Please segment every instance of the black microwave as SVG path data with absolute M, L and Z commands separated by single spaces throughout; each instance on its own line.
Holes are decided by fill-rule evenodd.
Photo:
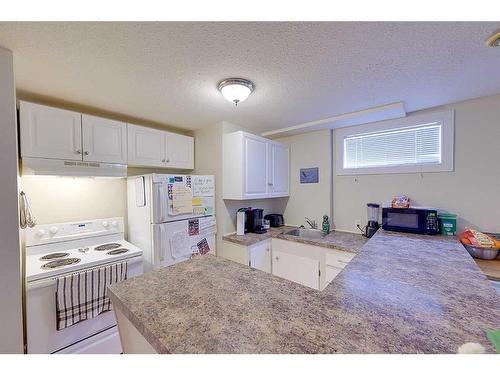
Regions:
M 425 208 L 396 208 L 386 207 L 382 209 L 382 228 L 385 230 L 421 234 L 425 234 L 434 235 L 439 233 L 439 227 L 438 223 L 437 210 Z

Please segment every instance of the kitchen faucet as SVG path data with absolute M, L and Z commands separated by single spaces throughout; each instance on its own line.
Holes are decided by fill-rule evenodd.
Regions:
M 317 229 L 317 224 L 315 220 L 312 220 L 307 217 L 305 217 L 305 220 L 307 224 L 312 228 L 310 229 Z

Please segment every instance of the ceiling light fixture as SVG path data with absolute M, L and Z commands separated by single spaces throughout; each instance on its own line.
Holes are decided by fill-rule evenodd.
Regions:
M 500 47 L 500 28 L 493 33 L 493 34 L 488 37 L 487 42 L 486 42 L 488 46 L 493 47 Z
M 254 89 L 254 84 L 250 81 L 245 79 L 239 78 L 231 78 L 223 80 L 219 83 L 218 88 L 219 90 L 226 100 L 233 102 L 236 106 L 241 102 L 247 99 Z

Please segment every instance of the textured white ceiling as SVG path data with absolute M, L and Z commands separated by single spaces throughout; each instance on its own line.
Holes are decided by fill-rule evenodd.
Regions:
M 24 91 L 188 129 L 194 129 L 226 120 L 260 131 L 267 131 L 389 103 L 403 101 L 407 112 L 461 100 L 500 92 L 500 48 L 486 48 L 485 39 L 500 23 L 202 23 L 0 23 L 0 45 L 14 51 L 17 88 Z M 251 79 L 257 85 L 254 93 L 236 108 L 222 97 L 216 88 L 218 81 L 233 76 Z

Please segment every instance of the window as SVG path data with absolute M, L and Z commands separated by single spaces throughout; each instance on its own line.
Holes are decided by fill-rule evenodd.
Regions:
M 337 174 L 375 174 L 449 171 L 453 170 L 453 111 L 410 116 L 405 118 L 347 128 L 337 130 Z

